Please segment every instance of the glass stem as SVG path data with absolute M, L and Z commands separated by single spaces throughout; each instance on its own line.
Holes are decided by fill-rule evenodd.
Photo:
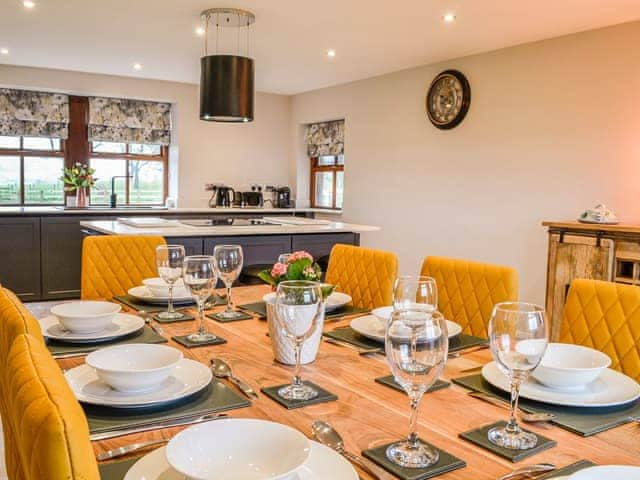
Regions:
M 199 323 L 198 333 L 201 335 L 208 333 L 205 325 L 204 308 L 205 299 L 201 297 L 198 297 L 197 305 L 198 309 Z
M 518 404 L 519 398 L 520 380 L 514 378 L 511 383 L 510 411 L 510 417 L 509 421 L 505 427 L 508 432 L 513 433 L 518 433 L 520 430 L 517 419 Z
M 301 343 L 297 341 L 294 346 L 295 358 L 295 366 L 293 380 L 292 384 L 295 386 L 301 386 L 302 384 L 300 375 L 301 367 Z
M 227 284 L 226 285 L 227 297 L 227 301 L 226 312 L 233 312 L 232 304 L 231 291 L 231 287 L 232 287 L 231 283 Z
M 410 396 L 410 410 L 409 433 L 408 439 L 407 441 L 410 448 L 417 448 L 419 444 L 417 429 L 417 422 L 419 410 L 422 394 L 415 394 Z
M 173 297 L 173 283 L 169 283 L 169 295 L 167 312 L 170 314 L 174 314 Z

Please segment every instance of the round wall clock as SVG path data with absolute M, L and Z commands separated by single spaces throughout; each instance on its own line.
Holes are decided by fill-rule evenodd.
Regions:
M 465 76 L 460 72 L 456 70 L 446 70 L 437 75 L 430 85 L 426 98 L 426 108 L 428 116 L 433 125 L 440 129 L 450 129 L 455 127 L 461 123 L 468 111 L 471 97 L 471 92 L 469 83 Z

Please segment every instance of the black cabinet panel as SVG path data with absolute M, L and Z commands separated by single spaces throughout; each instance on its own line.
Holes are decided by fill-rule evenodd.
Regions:
M 212 256 L 215 245 L 222 244 L 237 244 L 242 246 L 244 257 L 244 266 L 260 264 L 272 264 L 276 262 L 280 254 L 291 252 L 291 235 L 270 235 L 268 236 L 239 236 L 205 237 L 203 254 Z
M 334 234 L 301 234 L 292 236 L 292 251 L 296 251 L 303 250 L 308 252 L 317 260 L 329 255 L 333 246 L 338 243 L 344 244 L 359 245 L 359 240 L 358 235 L 353 233 L 338 233 Z
M 165 237 L 165 241 L 169 244 L 174 245 L 181 245 L 185 247 L 186 255 L 203 255 L 203 239 L 200 237 Z
M 26 301 L 39 300 L 41 293 L 40 268 L 40 218 L 0 218 L 0 284 L 16 293 L 21 299 Z

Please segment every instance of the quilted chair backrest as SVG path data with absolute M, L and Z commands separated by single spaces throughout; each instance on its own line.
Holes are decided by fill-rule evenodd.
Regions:
M 7 370 L 7 359 L 12 345 L 20 335 L 27 333 L 43 345 L 44 341 L 39 324 L 33 315 L 26 308 L 12 291 L 0 287 L 0 368 Z M 0 388 L 0 415 L 2 419 L 5 454 L 5 463 L 8 475 L 11 480 L 20 480 L 24 478 L 19 459 L 19 455 L 16 445 L 14 432 L 9 420 L 12 412 L 7 405 L 6 391 Z
M 2 374 L 2 386 L 8 401 L 9 421 L 13 428 L 15 447 L 18 451 L 22 474 L 19 478 L 26 480 L 99 480 L 100 476 L 89 436 L 89 431 L 85 415 L 65 379 L 59 367 L 42 342 L 30 335 L 24 333 L 15 340 L 8 356 L 6 366 Z
M 496 303 L 518 300 L 518 275 L 516 270 L 509 267 L 489 264 L 466 260 L 441 257 L 429 256 L 424 259 L 421 271 L 421 275 L 432 277 L 436 280 L 438 291 L 438 309 L 446 318 L 460 324 L 464 333 L 484 338 L 488 336 L 488 325 L 493 307 Z
M 393 285 L 398 273 L 398 260 L 395 254 L 385 251 L 348 245 L 338 244 L 333 247 L 330 256 L 326 276 L 326 282 L 337 286 L 337 290 L 349 294 L 353 299 L 352 303 L 355 307 L 371 309 L 391 304 Z
M 560 342 L 582 345 L 602 351 L 612 359 L 611 367 L 640 382 L 640 287 L 596 280 L 576 279 L 571 283 L 564 308 L 560 336 Z
M 133 235 L 131 236 L 91 236 L 84 239 L 82 251 L 81 294 L 81 299 L 109 299 L 118 295 L 124 295 L 132 287 L 141 285 L 143 279 L 158 276 L 156 265 L 155 254 L 156 247 L 166 243 L 162 236 L 143 236 Z

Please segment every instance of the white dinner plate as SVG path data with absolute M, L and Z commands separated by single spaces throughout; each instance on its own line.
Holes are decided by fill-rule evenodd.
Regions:
M 157 304 L 166 305 L 168 302 L 168 296 L 164 297 L 154 296 L 149 289 L 145 286 L 136 286 L 128 290 L 128 294 L 138 300 L 148 303 L 153 304 Z M 186 303 L 191 303 L 194 301 L 192 295 L 184 295 L 178 296 L 174 296 L 173 300 L 175 304 Z
M 358 476 L 352 465 L 336 452 L 314 441 L 310 441 L 311 451 L 309 458 L 303 466 L 294 474 L 286 478 L 286 480 L 358 480 Z M 123 480 L 186 480 L 184 476 L 173 470 L 166 459 L 165 447 L 161 447 L 139 459 L 129 470 Z M 231 472 L 224 472 L 228 474 L 224 478 L 233 478 Z
M 172 374 L 156 390 L 140 393 L 126 393 L 117 391 L 100 381 L 94 369 L 85 364 L 76 367 L 66 372 L 65 377 L 76 397 L 82 403 L 120 408 L 133 408 L 164 404 L 176 401 L 199 392 L 210 384 L 212 380 L 212 372 L 206 365 L 189 359 L 182 359 L 175 368 Z
M 566 477 L 567 480 L 600 480 L 604 479 L 609 480 L 640 480 L 640 467 L 634 466 L 613 465 L 611 466 L 598 466 L 586 468 Z
M 48 316 L 39 320 L 40 325 L 44 336 L 52 340 L 63 341 L 67 343 L 96 343 L 111 340 L 131 334 L 143 328 L 145 323 L 142 318 L 129 314 L 119 313 L 114 316 L 113 322 L 100 332 L 86 333 L 76 333 L 65 330 L 55 315 Z
M 352 297 L 346 293 L 338 292 L 333 291 L 327 298 L 325 306 L 325 312 L 331 312 L 340 308 L 352 302 Z
M 374 315 L 367 315 L 353 319 L 350 324 L 351 328 L 360 334 L 370 339 L 380 342 L 385 342 L 385 335 L 386 321 L 379 317 Z M 461 333 L 462 329 L 461 326 L 454 322 L 446 320 L 448 333 L 448 337 L 451 338 Z
M 606 369 L 597 380 L 581 388 L 560 390 L 547 387 L 541 384 L 531 377 L 522 384 L 520 391 L 520 396 L 527 399 L 555 405 L 578 407 L 604 407 L 622 405 L 634 401 L 640 397 L 640 386 L 637 382 L 623 374 L 611 369 Z M 495 361 L 485 365 L 482 370 L 482 377 L 492 385 L 506 392 L 510 391 L 509 379 L 500 371 Z

